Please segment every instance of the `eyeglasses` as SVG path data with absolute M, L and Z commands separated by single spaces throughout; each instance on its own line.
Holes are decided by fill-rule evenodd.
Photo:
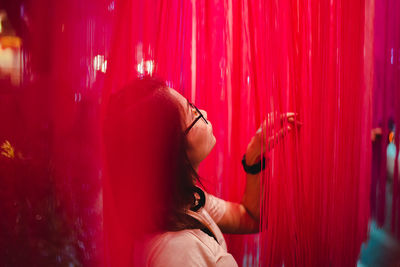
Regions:
M 200 111 L 194 104 L 190 103 L 189 104 L 189 105 L 196 114 L 198 114 L 197 118 L 188 126 L 184 133 L 186 135 L 196 123 L 197 121 L 201 119 L 207 124 L 208 124 L 208 122 L 207 120 Z

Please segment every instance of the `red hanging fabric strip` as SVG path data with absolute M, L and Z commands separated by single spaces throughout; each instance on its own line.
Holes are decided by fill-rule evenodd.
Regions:
M 400 72 L 399 4 L 397 0 L 333 1 L 306 0 L 302 1 L 199 0 L 147 1 L 124 0 L 104 1 L 78 1 L 20 0 L 15 6 L 7 3 L 5 10 L 21 39 L 21 86 L 2 80 L 1 114 L 4 119 L 0 133 L 0 165 L 2 181 L 0 196 L 7 238 L 0 240 L 6 265 L 23 265 L 34 263 L 43 265 L 142 266 L 143 246 L 137 245 L 142 231 L 152 226 L 151 214 L 165 199 L 161 189 L 168 187 L 168 180 L 155 184 L 158 169 L 149 162 L 142 163 L 148 172 L 136 172 L 118 150 L 128 153 L 130 143 L 120 143 L 127 135 L 115 136 L 109 147 L 100 145 L 110 98 L 140 74 L 157 76 L 208 113 L 218 144 L 200 168 L 200 175 L 207 191 L 230 201 L 240 201 L 245 187 L 245 176 L 240 162 L 247 145 L 263 120 L 269 118 L 268 136 L 274 136 L 281 128 L 280 118 L 287 112 L 296 112 L 302 126 L 273 142 L 273 150 L 267 152 L 268 159 L 266 169 L 261 175 L 261 214 L 260 233 L 255 235 L 227 235 L 228 250 L 242 266 L 354 266 L 368 229 L 370 187 L 372 192 L 372 212 L 379 225 L 384 225 L 386 215 L 390 215 L 391 228 L 400 239 L 400 193 L 398 153 L 394 157 L 392 210 L 385 214 L 388 119 L 392 118 L 396 127 L 400 127 Z M 126 123 L 125 133 L 145 138 L 142 123 L 153 133 L 160 133 L 161 125 L 148 123 L 155 121 L 156 111 L 142 121 L 129 114 L 107 125 L 110 131 Z M 383 139 L 372 146 L 380 162 L 374 163 L 373 178 L 370 186 L 371 152 L 370 135 L 371 125 L 383 127 Z M 121 160 L 126 164 L 111 177 L 103 156 L 109 152 L 118 155 L 112 160 Z M 160 156 L 156 147 L 140 143 L 135 149 L 157 161 Z M 114 110 L 136 96 L 112 102 Z M 394 134 L 398 151 L 400 138 L 398 129 Z M 21 257 L 21 251 L 30 251 L 26 257 Z M 103 232 L 105 241 L 103 261 Z
M 190 4 L 178 1 L 139 4 L 135 1 L 117 1 L 116 30 L 108 83 L 105 90 L 117 89 L 143 69 L 142 61 L 154 60 L 154 74 L 165 78 L 175 88 L 208 112 L 218 144 L 200 169 L 206 188 L 212 193 L 232 201 L 240 201 L 245 181 L 239 162 L 248 142 L 262 120 L 268 116 L 276 122 L 266 130 L 270 135 L 279 132 L 279 116 L 290 111 L 297 112 L 303 126 L 280 141 L 269 154 L 270 160 L 263 176 L 261 234 L 253 236 L 227 236 L 229 250 L 241 265 L 275 266 L 283 263 L 288 266 L 334 265 L 339 266 L 355 265 L 362 241 L 365 239 L 369 215 L 369 190 L 370 92 L 364 81 L 364 63 L 371 59 L 363 57 L 364 41 L 365 9 L 364 2 L 350 3 L 343 1 L 320 3 L 315 1 L 251 3 L 247 1 L 226 1 L 220 2 L 200 1 Z
M 361 244 L 366 238 L 369 214 L 369 170 L 371 153 L 369 148 L 370 136 L 370 92 L 364 82 L 364 6 L 364 2 L 352 3 L 341 1 L 323 3 L 316 1 L 303 1 L 296 4 L 284 1 L 267 3 L 267 47 L 266 66 L 267 87 L 271 88 L 267 98 L 270 105 L 265 107 L 266 112 L 276 112 L 280 114 L 290 111 L 296 111 L 304 125 L 275 148 L 271 155 L 272 159 L 271 171 L 267 173 L 264 191 L 268 193 L 263 212 L 265 222 L 262 234 L 262 265 L 273 266 L 283 263 L 287 266 L 319 266 L 323 265 L 344 266 L 352 266 L 356 264 Z M 273 125 L 271 131 L 276 133 L 278 125 Z

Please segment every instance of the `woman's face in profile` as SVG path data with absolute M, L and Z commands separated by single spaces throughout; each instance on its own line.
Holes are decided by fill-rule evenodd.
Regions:
M 199 109 L 201 113 L 208 122 L 207 124 L 203 119 L 199 119 L 187 133 L 188 148 L 187 152 L 189 159 L 193 165 L 193 167 L 197 168 L 198 164 L 210 153 L 216 142 L 215 136 L 213 134 L 212 124 L 208 120 L 206 111 Z M 170 92 L 175 98 L 181 106 L 183 113 L 184 124 L 184 129 L 181 130 L 184 131 L 200 116 L 199 112 L 195 108 L 190 105 L 187 99 L 180 94 L 175 90 L 170 88 Z

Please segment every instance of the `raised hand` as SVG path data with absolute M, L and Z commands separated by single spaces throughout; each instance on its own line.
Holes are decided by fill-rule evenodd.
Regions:
M 302 124 L 298 119 L 298 114 L 293 112 L 289 112 L 280 114 L 279 119 L 279 126 L 278 131 L 275 131 L 275 126 L 274 124 L 275 120 L 278 116 L 276 112 L 274 113 L 269 113 L 266 118 L 260 126 L 255 135 L 254 135 L 247 148 L 246 157 L 246 163 L 249 164 L 255 163 L 260 156 L 267 151 L 270 151 L 279 140 L 283 138 L 292 130 L 296 127 L 299 128 Z

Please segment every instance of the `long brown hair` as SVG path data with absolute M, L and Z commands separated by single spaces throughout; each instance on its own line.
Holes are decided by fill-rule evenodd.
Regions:
M 199 177 L 191 165 L 186 153 L 187 141 L 184 131 L 184 114 L 181 106 L 171 94 L 164 81 L 149 77 L 143 77 L 135 80 L 112 96 L 108 105 L 104 125 L 104 136 L 106 168 L 108 183 L 116 214 L 124 223 L 127 228 L 135 228 L 134 234 L 141 231 L 173 231 L 188 228 L 195 228 L 199 226 L 198 222 L 185 214 L 185 209 L 193 205 L 195 184 L 199 181 Z M 140 215 L 135 217 L 129 213 Z

